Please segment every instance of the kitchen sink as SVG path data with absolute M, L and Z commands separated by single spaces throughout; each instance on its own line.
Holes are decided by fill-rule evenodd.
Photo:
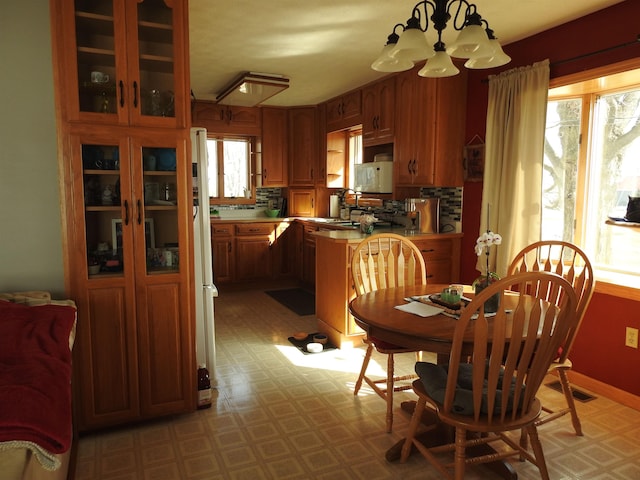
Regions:
M 345 220 L 337 218 L 316 218 L 313 220 L 319 223 L 325 223 L 335 225 L 351 226 L 352 222 L 349 220 Z

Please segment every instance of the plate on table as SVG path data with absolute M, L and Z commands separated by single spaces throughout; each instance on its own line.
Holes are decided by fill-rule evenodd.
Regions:
M 441 293 L 432 294 L 428 297 L 430 301 L 451 310 L 460 310 L 462 306 L 466 306 L 469 302 L 469 300 L 465 298 L 461 299 L 461 302 L 453 304 L 445 301 L 441 299 Z

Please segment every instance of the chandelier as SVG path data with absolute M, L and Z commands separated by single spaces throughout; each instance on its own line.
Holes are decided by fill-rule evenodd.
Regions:
M 399 24 L 395 25 L 379 57 L 372 63 L 371 68 L 381 72 L 398 72 L 411 69 L 415 63 L 427 59 L 426 65 L 417 73 L 424 77 L 446 77 L 458 74 L 459 70 L 453 63 L 451 57 L 467 59 L 463 66 L 472 69 L 492 68 L 507 64 L 512 58 L 505 54 L 489 25 L 477 12 L 476 5 L 464 0 L 423 0 L 414 6 L 411 17 L 405 25 Z M 460 32 L 454 43 L 448 46 L 442 41 L 442 32 L 451 18 L 453 28 Z M 429 19 L 437 33 L 437 42 L 431 47 L 427 40 L 426 33 L 429 28 Z M 403 30 L 399 36 L 395 31 L 399 26 Z

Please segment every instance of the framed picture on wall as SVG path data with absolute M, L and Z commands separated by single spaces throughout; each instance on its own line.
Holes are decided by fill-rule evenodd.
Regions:
M 483 179 L 485 159 L 485 144 L 473 144 L 471 145 L 466 145 L 464 153 L 464 181 L 482 181 Z
M 118 252 L 122 250 L 122 219 L 112 219 L 112 244 L 114 253 Z M 147 218 L 149 219 L 145 219 L 145 239 L 146 249 L 155 248 L 155 236 L 153 219 Z

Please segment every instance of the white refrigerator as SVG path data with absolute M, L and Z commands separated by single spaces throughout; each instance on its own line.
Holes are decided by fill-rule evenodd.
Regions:
M 218 296 L 218 291 L 213 282 L 211 229 L 210 224 L 208 177 L 207 136 L 205 128 L 191 128 L 192 157 L 193 193 L 194 200 L 193 211 L 194 233 L 194 258 L 196 313 L 196 353 L 198 365 L 204 364 L 208 370 L 212 386 L 216 386 L 216 376 L 214 302 L 214 298 Z

